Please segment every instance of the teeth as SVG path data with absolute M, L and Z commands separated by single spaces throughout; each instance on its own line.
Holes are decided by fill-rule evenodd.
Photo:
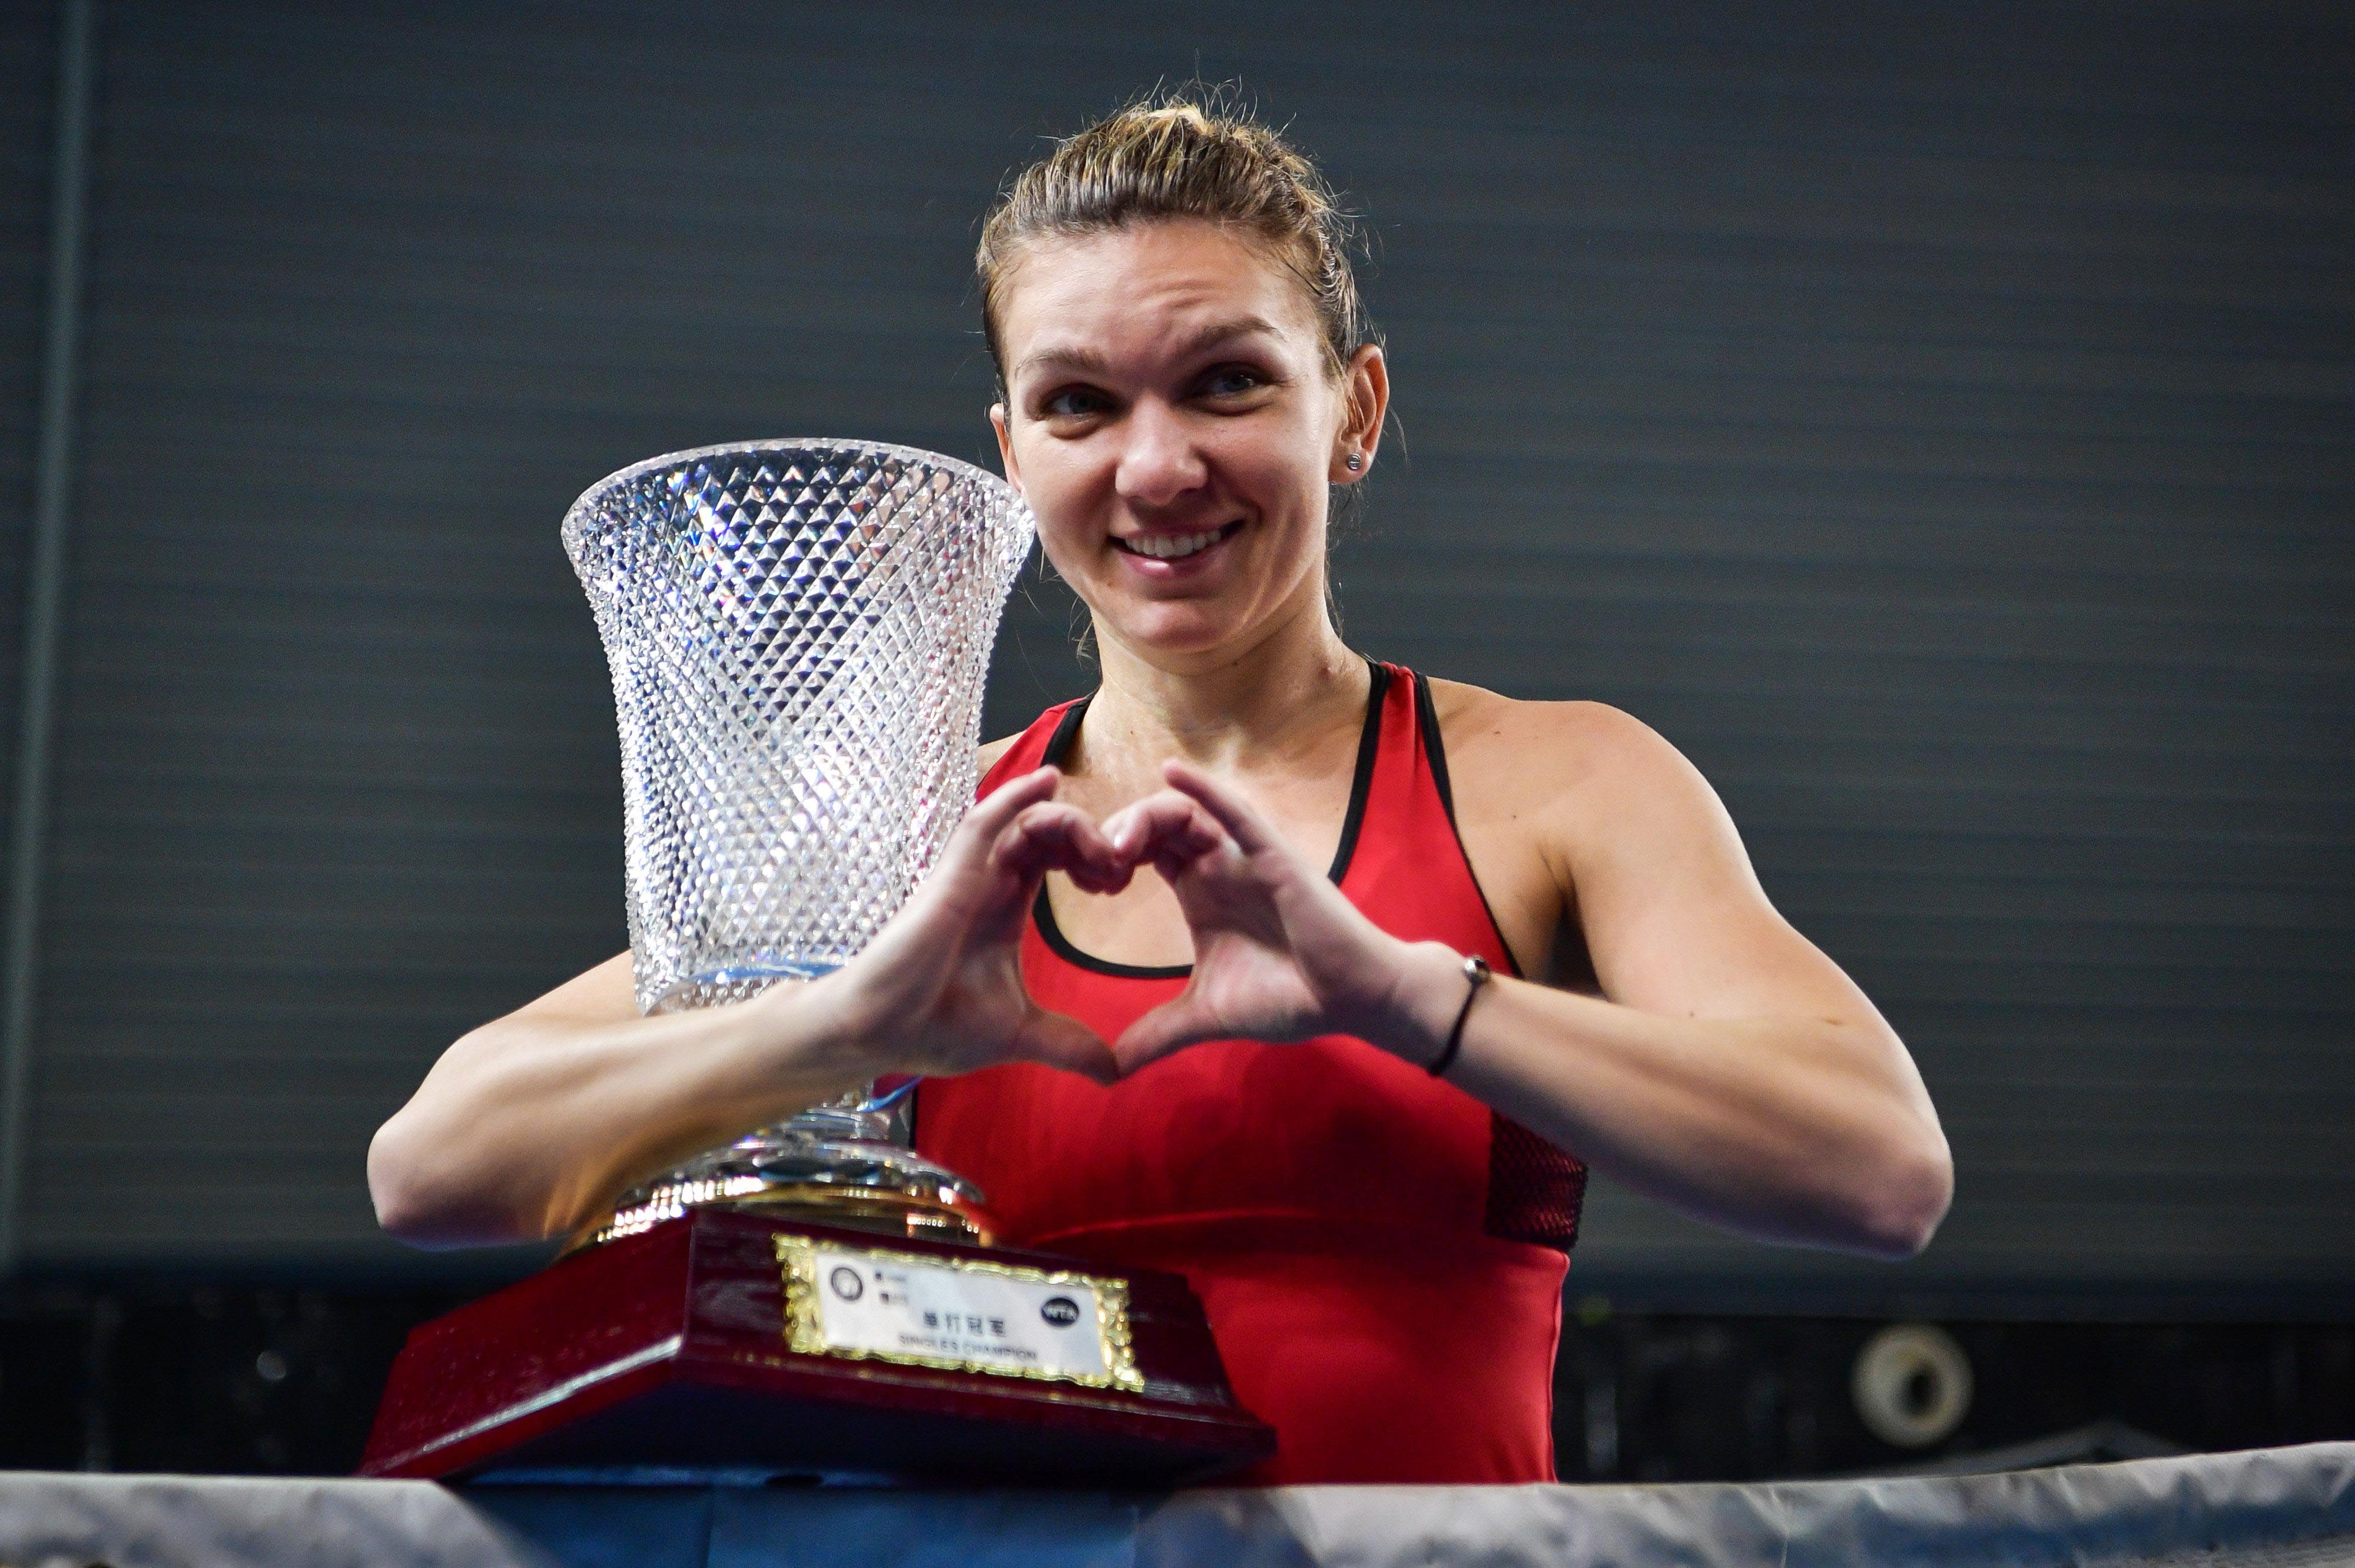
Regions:
M 1130 551 L 1157 559 L 1177 559 L 1196 553 L 1219 541 L 1229 530 L 1225 526 L 1196 534 L 1167 538 L 1142 537 L 1118 541 Z

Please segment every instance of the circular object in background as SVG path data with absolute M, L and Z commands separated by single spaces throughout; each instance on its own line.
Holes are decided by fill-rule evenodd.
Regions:
M 1959 1343 L 1944 1329 L 1926 1323 L 1893 1324 L 1872 1335 L 1859 1353 L 1851 1378 L 1852 1399 L 1864 1425 L 1878 1438 L 1899 1448 L 1922 1448 L 1936 1444 L 1953 1434 L 1968 1411 L 1974 1387 L 1969 1360 Z

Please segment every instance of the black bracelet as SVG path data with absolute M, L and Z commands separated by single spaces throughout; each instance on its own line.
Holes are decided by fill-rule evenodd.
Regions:
M 1465 957 L 1463 972 L 1471 987 L 1455 1019 L 1443 1051 L 1427 1070 L 1434 1079 L 1443 1076 L 1453 1063 L 1461 1048 L 1463 1032 L 1470 1009 L 1481 988 L 1492 979 L 1493 972 L 1487 961 L 1476 955 Z

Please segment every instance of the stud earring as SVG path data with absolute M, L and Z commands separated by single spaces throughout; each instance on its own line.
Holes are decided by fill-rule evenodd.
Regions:
M 1363 468 L 1364 463 L 1362 455 L 1355 452 L 1350 452 L 1345 459 L 1346 466 L 1352 472 L 1356 472 Z

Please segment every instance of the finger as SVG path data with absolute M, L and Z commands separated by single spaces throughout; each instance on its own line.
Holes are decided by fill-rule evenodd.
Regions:
M 1105 825 L 1108 837 L 1119 850 L 1133 861 L 1154 860 L 1157 866 L 1167 857 L 1188 861 L 1220 846 L 1227 838 L 1223 829 L 1189 798 L 1176 790 L 1164 790 L 1125 807 Z
M 1060 769 L 1045 766 L 1011 779 L 968 808 L 959 826 L 960 832 L 983 848 L 992 844 L 1007 826 L 1027 807 L 1051 797 L 1061 782 Z
M 1111 1053 L 1124 1076 L 1192 1044 L 1226 1037 L 1231 1031 L 1188 992 L 1149 1010 L 1132 1023 L 1111 1046 Z
M 986 877 L 995 841 L 1018 814 L 1050 796 L 1061 780 L 1059 769 L 1043 767 L 1011 779 L 967 808 L 901 913 L 910 919 L 922 920 L 947 906 L 972 909 L 974 900 L 989 896 L 975 880 Z
M 1166 790 L 1129 808 L 1133 816 L 1115 841 L 1133 860 L 1151 864 L 1164 881 L 1178 889 L 1189 871 L 1204 865 L 1206 858 L 1221 852 L 1241 858 L 1222 828 L 1196 803 L 1174 790 Z
M 989 852 L 991 867 L 1028 883 L 1050 868 L 1063 869 L 1088 891 L 1114 892 L 1128 883 L 1133 864 L 1082 810 L 1060 803 L 1040 802 L 1027 808 L 1004 829 Z
M 1246 854 L 1256 854 L 1280 841 L 1240 785 L 1220 782 L 1178 759 L 1170 759 L 1163 764 L 1164 776 L 1172 786 L 1200 805 Z
M 1085 1076 L 1106 1085 L 1117 1080 L 1121 1068 L 1111 1047 L 1097 1033 L 1069 1015 L 1039 1009 L 1026 1022 L 1016 1046 L 1020 1057 Z

